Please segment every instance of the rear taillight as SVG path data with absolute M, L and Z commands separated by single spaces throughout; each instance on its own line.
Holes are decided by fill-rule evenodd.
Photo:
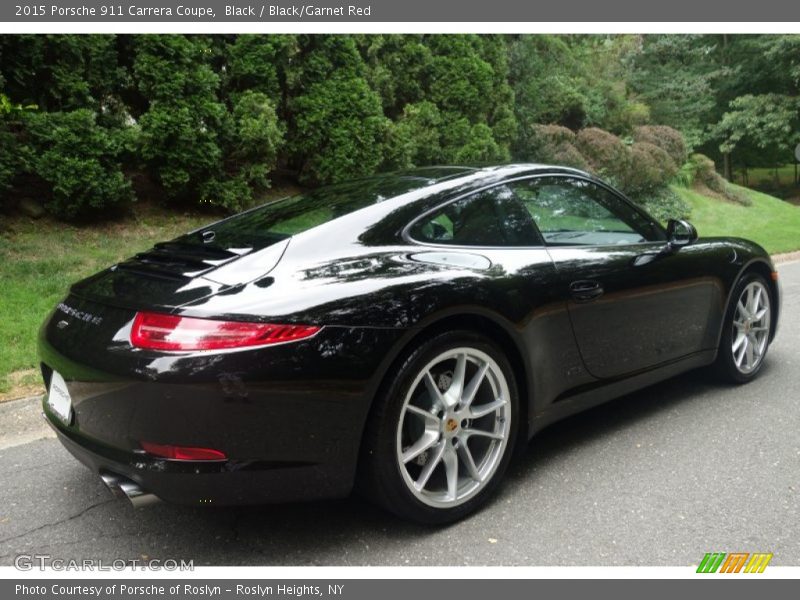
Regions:
M 173 460 L 200 461 L 215 461 L 226 460 L 226 455 L 221 451 L 215 449 L 199 447 L 189 447 L 155 443 L 142 441 L 140 445 L 149 454 L 162 458 Z
M 217 320 L 187 317 L 157 313 L 139 312 L 134 319 L 130 337 L 132 345 L 139 348 L 172 351 L 214 350 L 253 347 L 300 340 L 314 335 L 322 328 L 317 326 L 276 324 Z

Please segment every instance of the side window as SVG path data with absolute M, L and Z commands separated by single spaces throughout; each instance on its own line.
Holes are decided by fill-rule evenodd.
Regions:
M 611 245 L 632 244 L 654 241 L 665 241 L 665 234 L 653 223 L 615 194 L 600 186 L 582 179 L 565 177 L 544 177 L 509 184 L 535 222 L 547 245 Z
M 412 226 L 410 234 L 413 239 L 423 242 L 469 246 L 533 246 L 541 244 L 531 215 L 516 197 L 509 187 L 502 185 L 482 191 L 444 206 L 438 211 L 426 216 Z

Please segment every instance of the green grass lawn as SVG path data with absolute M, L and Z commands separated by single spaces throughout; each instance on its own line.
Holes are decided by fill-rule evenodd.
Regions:
M 697 228 L 700 236 L 734 236 L 750 239 L 760 244 L 771 254 L 800 250 L 800 207 L 762 193 L 734 185 L 752 200 L 752 205 L 747 207 L 737 204 L 708 197 L 690 189 L 675 186 L 673 190 L 686 200 L 692 209 L 690 219 Z
M 135 253 L 151 247 L 154 242 L 169 239 L 215 219 L 211 215 L 195 216 L 140 209 L 138 213 L 125 220 L 109 224 L 79 227 L 44 219 L 35 221 L 25 217 L 5 219 L 0 234 L 0 314 L 3 318 L 0 322 L 0 396 L 15 396 L 38 390 L 40 385 L 36 364 L 36 334 L 45 316 L 65 295 L 70 284 Z

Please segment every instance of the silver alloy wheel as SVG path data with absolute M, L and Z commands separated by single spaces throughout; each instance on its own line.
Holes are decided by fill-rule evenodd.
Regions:
M 439 508 L 449 508 L 460 505 L 476 495 L 492 478 L 503 458 L 510 434 L 512 413 L 509 387 L 501 368 L 489 355 L 475 348 L 461 347 L 444 352 L 428 363 L 419 373 L 410 387 L 401 411 L 396 436 L 396 455 L 404 481 L 414 496 L 427 505 Z
M 761 281 L 752 281 L 743 290 L 737 302 L 733 320 L 732 351 L 735 366 L 742 374 L 748 374 L 754 371 L 760 365 L 767 348 L 771 322 L 771 310 L 769 292 Z

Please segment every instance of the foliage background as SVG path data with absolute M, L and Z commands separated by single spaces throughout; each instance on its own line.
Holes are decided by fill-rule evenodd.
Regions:
M 48 212 L 61 219 L 84 220 L 119 216 L 137 199 L 152 198 L 177 209 L 207 205 L 234 212 L 255 203 L 276 180 L 307 186 L 340 181 L 376 172 L 437 163 L 494 163 L 512 160 L 560 162 L 592 170 L 608 178 L 663 218 L 686 213 L 686 206 L 666 185 L 677 177 L 691 180 L 701 169 L 703 182 L 722 195 L 741 200 L 715 173 L 715 161 L 729 180 L 736 170 L 786 164 L 797 141 L 800 44 L 796 36 L 659 35 L 655 36 L 341 35 L 137 35 L 0 35 L 0 210 L 11 211 L 27 197 L 43 204 Z

